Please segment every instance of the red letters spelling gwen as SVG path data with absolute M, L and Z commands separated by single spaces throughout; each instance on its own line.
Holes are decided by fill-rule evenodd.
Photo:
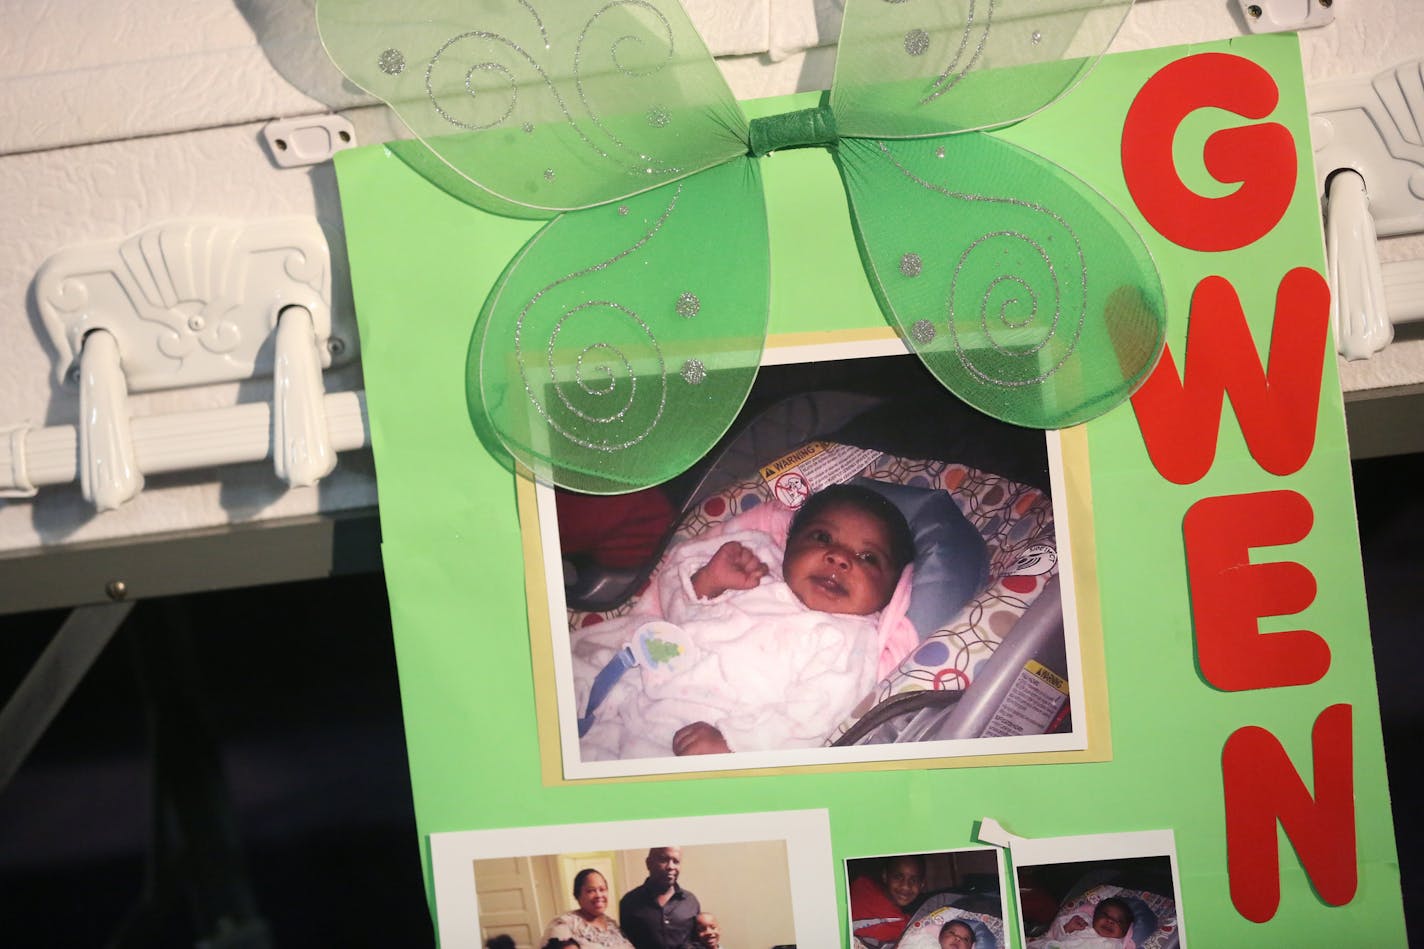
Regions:
M 1252 457 L 1266 472 L 1283 477 L 1301 470 L 1313 451 L 1329 319 L 1329 289 L 1318 271 L 1300 266 L 1279 279 L 1267 370 L 1263 369 L 1235 288 L 1221 276 L 1204 276 L 1193 294 L 1181 377 L 1169 349 L 1131 402 L 1150 458 L 1160 475 L 1176 484 L 1193 484 L 1207 474 L 1215 457 L 1224 399 L 1228 394 Z M 1266 118 L 1275 109 L 1279 92 L 1270 74 L 1250 59 L 1208 52 L 1177 60 L 1153 75 L 1136 96 L 1123 127 L 1122 157 L 1125 180 L 1140 211 L 1163 237 L 1195 251 L 1240 250 L 1270 233 L 1283 217 L 1296 187 L 1296 148 L 1288 128 L 1276 123 L 1251 124 L 1215 132 L 1204 145 L 1203 164 L 1220 181 L 1241 183 L 1233 194 L 1216 198 L 1197 195 L 1184 185 L 1172 161 L 1173 140 L 1183 119 L 1197 109 L 1216 106 L 1253 121 Z M 1250 563 L 1251 548 L 1296 543 L 1308 536 L 1314 519 L 1310 502 L 1296 491 L 1282 490 L 1205 498 L 1190 506 L 1183 527 L 1199 667 L 1208 684 L 1225 692 L 1296 686 L 1319 681 L 1330 668 L 1330 648 L 1318 633 L 1308 630 L 1261 633 L 1258 618 L 1299 613 L 1315 599 L 1316 579 L 1306 566 L 1292 561 Z M 1312 737 L 1314 797 L 1274 735 L 1259 726 L 1242 726 L 1227 739 L 1222 758 L 1229 878 L 1233 904 L 1245 918 L 1262 923 L 1275 916 L 1281 896 L 1276 822 L 1280 821 L 1319 897 L 1332 906 L 1351 901 L 1357 886 L 1351 707 L 1340 703 L 1324 710 L 1316 720 Z

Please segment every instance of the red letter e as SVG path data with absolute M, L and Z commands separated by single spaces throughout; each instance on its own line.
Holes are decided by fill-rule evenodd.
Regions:
M 1250 548 L 1298 543 L 1310 532 L 1314 514 L 1307 499 L 1292 490 L 1204 498 L 1193 505 L 1185 515 L 1183 526 L 1198 663 L 1203 676 L 1217 689 L 1236 691 L 1309 684 L 1323 677 L 1330 665 L 1330 648 L 1319 634 L 1306 630 L 1260 633 L 1258 617 L 1296 614 L 1310 605 L 1316 595 L 1316 580 L 1309 570 L 1297 562 L 1250 563 Z

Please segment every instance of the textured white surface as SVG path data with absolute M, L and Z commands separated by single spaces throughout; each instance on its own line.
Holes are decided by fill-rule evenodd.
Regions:
M 334 308 L 350 313 L 350 300 L 334 175 L 330 165 L 301 169 L 275 169 L 257 141 L 260 125 L 252 124 L 12 155 L 0 159 L 0 219 L 23 223 L 0 236 L 0 426 L 26 421 L 36 425 L 73 424 L 78 415 L 78 389 L 57 386 L 51 374 L 54 353 L 45 340 L 29 287 L 36 270 L 50 254 L 69 245 L 120 238 L 163 220 L 198 216 L 244 220 L 297 214 L 316 215 L 332 246 Z M 134 502 L 99 516 L 80 498 L 77 486 L 46 488 L 34 500 L 0 502 L 0 550 L 109 538 L 372 505 L 376 496 L 369 454 L 343 454 L 335 472 L 315 488 L 285 491 L 269 466 L 247 465 L 200 473 L 152 477 Z M 199 409 L 270 399 L 270 379 L 138 395 L 130 400 L 136 415 Z M 327 374 L 328 391 L 360 388 L 359 369 L 352 367 Z
M 308 0 L 112 0 L 39 0 L 0 4 L 0 98 L 7 118 L 0 129 L 0 266 L 0 429 L 25 421 L 44 426 L 74 423 L 78 392 L 57 386 L 29 287 L 36 270 L 49 255 L 70 244 L 120 238 L 167 219 L 197 216 L 243 218 L 315 214 L 332 243 L 336 308 L 350 308 L 336 189 L 331 168 L 277 169 L 259 143 L 261 125 L 269 119 L 327 111 L 319 100 L 347 108 L 363 100 L 331 70 L 314 42 Z M 369 453 L 341 454 L 337 470 L 315 488 L 285 490 L 268 465 L 241 465 L 205 472 L 151 477 L 139 498 L 117 511 L 96 515 L 74 487 L 46 488 L 33 500 L 0 502 L 0 551 L 371 506 L 376 494 Z M 687 5 L 739 97 L 750 98 L 825 87 L 832 76 L 835 34 L 844 0 L 688 0 Z M 1301 35 L 1307 77 L 1313 81 L 1372 73 L 1424 55 L 1424 3 L 1419 0 L 1335 0 L 1333 25 Z M 1244 33 L 1228 0 L 1139 0 L 1112 49 L 1121 50 L 1219 39 Z M 269 399 L 271 382 L 259 380 L 186 391 L 143 394 L 132 399 L 136 414 L 193 410 Z M 1371 360 L 1343 366 L 1347 389 L 1424 382 L 1424 341 L 1397 343 Z M 397 134 L 383 112 L 362 108 L 348 113 L 363 144 Z M 1384 260 L 1424 258 L 1424 236 L 1381 241 Z M 328 373 L 328 390 L 360 388 L 359 368 Z

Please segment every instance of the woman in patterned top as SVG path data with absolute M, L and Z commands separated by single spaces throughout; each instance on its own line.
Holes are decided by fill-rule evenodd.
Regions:
M 575 876 L 573 892 L 579 908 L 555 917 L 546 928 L 541 941 L 541 946 L 552 941 L 555 946 L 561 941 L 574 940 L 582 947 L 609 947 L 613 949 L 635 949 L 623 935 L 615 919 L 606 913 L 610 900 L 608 884 L 604 876 L 595 869 L 585 868 Z

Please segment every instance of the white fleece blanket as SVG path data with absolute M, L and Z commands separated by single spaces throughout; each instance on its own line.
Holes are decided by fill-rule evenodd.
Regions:
M 625 673 L 597 709 L 594 723 L 580 743 L 583 760 L 671 756 L 673 734 L 683 726 L 702 720 L 719 728 L 734 752 L 819 746 L 876 681 L 879 615 L 861 616 L 820 613 L 804 607 L 781 578 L 782 547 L 768 534 L 758 531 L 738 531 L 686 541 L 673 550 L 635 613 L 579 631 L 571 638 L 575 685 L 580 714 L 585 711 L 592 681 L 618 649 L 630 644 L 639 665 Z M 700 601 L 692 591 L 690 578 L 723 543 L 736 540 L 754 551 L 771 570 L 758 587 Z

